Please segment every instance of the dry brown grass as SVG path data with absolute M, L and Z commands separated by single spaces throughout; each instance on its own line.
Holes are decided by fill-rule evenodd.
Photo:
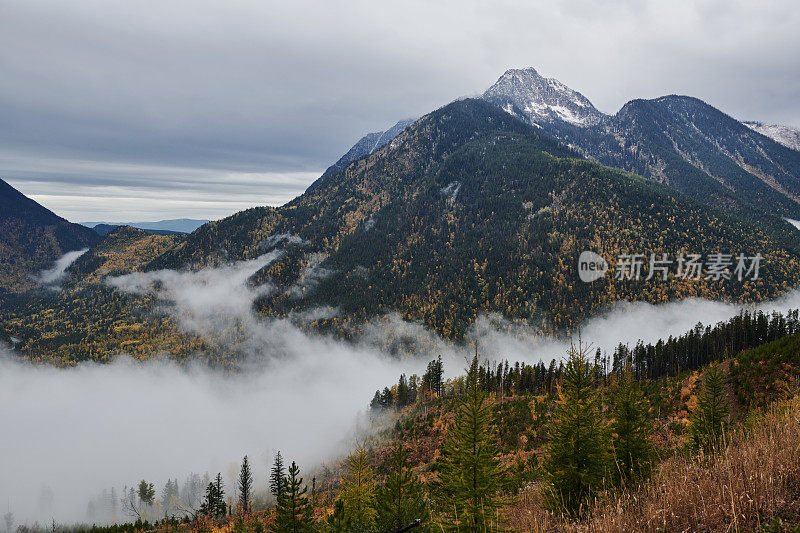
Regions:
M 800 398 L 773 408 L 751 427 L 733 434 L 724 452 L 712 457 L 688 458 L 676 455 L 665 460 L 656 470 L 652 478 L 640 488 L 622 495 L 608 496 L 605 502 L 600 502 L 586 522 L 579 524 L 569 524 L 556 518 L 543 509 L 535 489 L 525 492 L 519 504 L 508 514 L 514 531 L 544 531 L 563 530 L 596 532 L 667 531 L 750 531 L 780 518 L 785 523 L 800 524 Z

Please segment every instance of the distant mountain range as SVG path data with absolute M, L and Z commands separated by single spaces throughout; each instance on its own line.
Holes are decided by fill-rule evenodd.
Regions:
M 0 179 L 0 291 L 15 291 L 36 286 L 31 276 L 42 269 L 50 268 L 59 257 L 68 252 L 88 247 L 97 242 L 100 238 L 95 232 L 83 226 L 68 222 L 21 193 L 6 182 Z
M 162 235 L 180 233 L 190 233 L 210 220 L 192 219 L 183 219 L 171 219 L 152 222 L 123 222 L 119 223 L 99 222 L 81 222 L 80 224 L 94 229 L 98 234 L 103 235 L 107 234 L 115 228 L 121 226 L 129 226 Z

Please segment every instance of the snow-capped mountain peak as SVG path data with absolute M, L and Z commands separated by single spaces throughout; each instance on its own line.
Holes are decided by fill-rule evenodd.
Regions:
M 505 72 L 492 87 L 485 92 L 482 97 L 512 114 L 518 115 L 534 124 L 559 120 L 579 126 L 589 126 L 598 124 L 603 116 L 584 95 L 568 87 L 556 79 L 543 77 L 533 67 L 523 69 L 511 69 Z

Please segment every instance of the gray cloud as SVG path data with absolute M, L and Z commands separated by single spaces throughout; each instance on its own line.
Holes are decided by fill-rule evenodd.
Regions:
M 461 95 L 479 94 L 507 68 L 533 66 L 586 94 L 603 112 L 614 112 L 628 99 L 678 93 L 697 95 L 738 118 L 800 126 L 800 60 L 799 13 L 792 2 L 722 1 L 659 2 L 655 1 L 495 2 L 460 1 L 387 3 L 358 0 L 332 2 L 235 0 L 223 3 L 182 0 L 167 3 L 82 0 L 71 2 L 9 0 L 0 5 L 0 142 L 6 155 L 24 155 L 24 163 L 0 165 L 0 173 L 26 192 L 34 176 L 41 175 L 37 193 L 60 213 L 76 219 L 103 219 L 101 206 L 80 197 L 97 197 L 91 183 L 122 179 L 136 182 L 113 200 L 124 219 L 143 219 L 152 194 L 167 189 L 170 196 L 186 194 L 194 177 L 202 172 L 219 198 L 227 198 L 231 173 L 265 177 L 257 201 L 277 205 L 298 192 L 365 132 L 383 129 L 405 116 L 418 116 Z M 180 214 L 211 218 L 237 210 L 246 199 L 233 191 L 231 203 L 211 205 L 189 194 Z M 40 159 L 90 161 L 83 175 L 39 166 Z M 60 183 L 80 185 L 76 191 L 53 195 L 46 191 Z M 162 179 L 164 173 L 186 179 L 186 188 Z M 123 173 L 113 168 L 119 164 L 130 165 Z

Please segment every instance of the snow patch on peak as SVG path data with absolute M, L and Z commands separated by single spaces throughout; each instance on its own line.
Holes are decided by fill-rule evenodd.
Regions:
M 544 78 L 533 68 L 509 70 L 491 87 L 481 97 L 508 111 L 515 108 L 524 110 L 527 120 L 532 124 L 536 122 L 551 122 L 559 120 L 579 126 L 589 126 L 598 124 L 604 116 L 591 103 L 584 95 L 568 87 L 555 78 Z
M 749 128 L 791 149 L 800 151 L 800 130 L 788 126 L 778 125 L 771 125 L 758 122 L 742 122 Z

